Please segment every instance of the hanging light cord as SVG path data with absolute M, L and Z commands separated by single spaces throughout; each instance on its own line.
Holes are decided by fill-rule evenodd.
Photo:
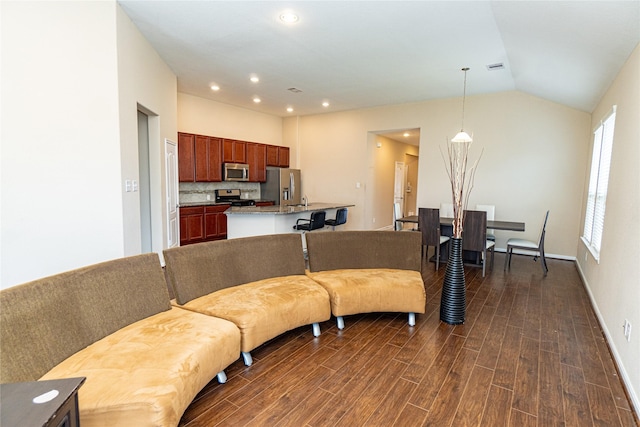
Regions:
M 464 79 L 463 94 L 462 115 L 462 124 L 461 131 L 465 130 L 464 129 L 464 125 L 465 107 L 466 91 L 466 87 L 467 71 L 471 68 L 467 67 L 461 69 L 464 71 Z

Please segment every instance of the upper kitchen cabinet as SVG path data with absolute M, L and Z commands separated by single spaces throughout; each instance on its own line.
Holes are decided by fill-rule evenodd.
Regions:
M 290 164 L 289 159 L 289 147 L 283 147 L 271 145 L 267 145 L 267 166 L 284 167 L 289 167 Z
M 222 179 L 222 164 L 221 160 L 222 142 L 220 138 L 196 135 L 195 140 L 195 156 L 196 160 L 195 169 L 195 177 L 197 182 L 220 182 Z
M 247 163 L 249 166 L 249 182 L 266 182 L 266 166 L 267 146 L 264 144 L 246 142 L 247 159 Z
M 278 158 L 279 166 L 281 167 L 288 168 L 290 165 L 290 152 L 289 147 L 278 147 Z
M 183 133 L 178 133 L 178 140 L 179 182 L 218 182 L 222 180 L 221 156 L 222 150 L 222 140 L 219 138 Z
M 228 163 L 247 163 L 247 156 L 246 149 L 247 143 L 243 141 L 232 140 L 228 139 L 223 139 L 223 162 Z
M 178 161 L 179 163 L 178 168 L 179 182 L 195 182 L 195 135 L 182 133 L 178 133 Z

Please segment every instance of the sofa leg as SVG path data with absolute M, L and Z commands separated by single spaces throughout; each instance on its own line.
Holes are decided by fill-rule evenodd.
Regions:
M 341 316 L 337 316 L 336 318 L 337 322 L 337 326 L 339 330 L 343 330 L 344 328 L 344 318 Z
M 244 362 L 246 366 L 251 366 L 253 362 L 252 357 L 249 352 L 242 352 L 242 356 L 244 360 Z
M 321 331 L 319 323 L 314 323 L 312 324 L 313 334 L 316 338 L 317 337 L 321 335 Z
M 409 314 L 408 312 L 408 324 L 411 326 L 415 326 L 415 313 L 410 312 Z
M 217 374 L 217 379 L 220 384 L 222 384 L 226 383 L 227 379 L 226 373 L 223 371 L 222 371 Z

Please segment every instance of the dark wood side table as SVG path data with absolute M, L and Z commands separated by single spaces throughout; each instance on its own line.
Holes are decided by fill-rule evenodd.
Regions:
M 18 383 L 0 384 L 0 426 L 5 427 L 79 427 L 78 399 L 77 394 L 86 377 Z M 48 398 L 55 394 L 57 390 L 57 395 L 52 398 Z

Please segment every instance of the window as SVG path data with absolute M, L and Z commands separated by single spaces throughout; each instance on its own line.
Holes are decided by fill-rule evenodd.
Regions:
M 588 194 L 586 209 L 584 232 L 582 238 L 590 251 L 597 260 L 599 260 L 604 220 L 609 175 L 613 140 L 616 110 L 616 106 L 614 106 L 611 113 L 603 120 L 594 132 L 594 140 Z

